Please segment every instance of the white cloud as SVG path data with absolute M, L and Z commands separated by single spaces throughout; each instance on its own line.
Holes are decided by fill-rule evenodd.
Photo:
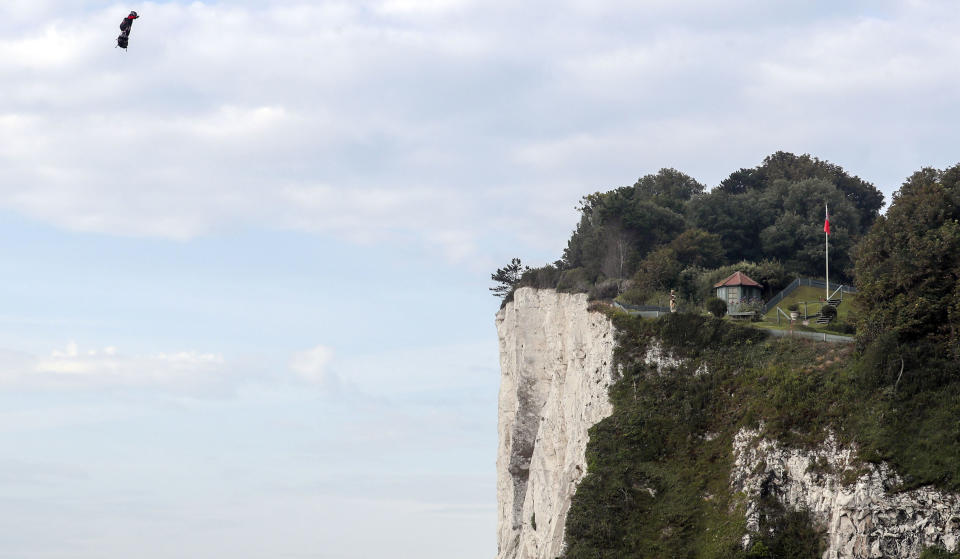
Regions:
M 448 12 L 457 9 L 461 9 L 470 4 L 470 0 L 385 0 L 379 4 L 376 9 L 381 13 L 391 15 L 411 15 L 434 14 Z
M 73 230 L 186 239 L 227 228 L 253 226 L 304 230 L 361 242 L 416 242 L 455 261 L 477 259 L 492 223 L 534 223 L 500 232 L 511 247 L 516 241 L 561 244 L 574 222 L 570 209 L 583 193 L 628 183 L 663 166 L 677 166 L 709 184 L 779 148 L 812 153 L 849 167 L 888 191 L 916 167 L 944 162 L 958 133 L 950 124 L 958 114 L 953 102 L 960 78 L 946 70 L 960 52 L 956 10 L 947 2 L 855 3 L 824 13 L 798 1 L 771 7 L 746 0 L 709 8 L 695 2 L 612 3 L 439 0 L 372 0 L 360 2 L 168 3 L 144 5 L 127 53 L 111 48 L 119 18 L 115 7 L 90 12 L 66 2 L 8 3 L 0 12 L 18 26 L 0 25 L 0 207 Z M 863 138 L 884 138 L 884 144 L 862 150 Z M 924 162 L 909 155 L 927 152 Z
M 308 350 L 295 353 L 292 357 L 289 364 L 291 370 L 298 375 L 301 379 L 318 384 L 325 384 L 330 382 L 335 376 L 329 370 L 329 365 L 333 355 L 332 349 L 326 346 L 320 345 Z
M 204 389 L 227 382 L 231 374 L 237 374 L 236 366 L 231 367 L 222 355 L 195 351 L 161 352 L 143 355 L 124 354 L 112 346 L 96 349 L 82 349 L 73 341 L 61 349 L 56 349 L 44 356 L 35 356 L 20 352 L 0 351 L 0 387 L 15 388 L 65 389 L 72 388 L 110 388 L 114 387 L 137 388 L 154 387 L 191 390 Z

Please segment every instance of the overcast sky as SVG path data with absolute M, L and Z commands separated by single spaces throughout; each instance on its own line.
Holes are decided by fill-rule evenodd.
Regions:
M 0 558 L 86 559 L 489 558 L 495 554 L 495 487 L 497 347 L 489 274 L 516 255 L 535 265 L 558 259 L 576 221 L 575 204 L 586 193 L 626 185 L 663 167 L 676 167 L 710 186 L 777 150 L 814 154 L 872 182 L 888 196 L 913 170 L 957 164 L 960 18 L 955 1 L 749 1 L 427 0 L 148 2 L 129 5 L 88 0 L 2 0 L 0 12 Z M 130 9 L 139 11 L 127 52 L 114 48 L 119 23 Z

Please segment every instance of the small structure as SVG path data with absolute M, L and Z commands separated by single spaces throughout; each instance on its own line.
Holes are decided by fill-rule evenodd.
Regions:
M 716 297 L 726 302 L 728 306 L 728 314 L 735 317 L 740 316 L 751 316 L 762 304 L 762 285 L 738 271 L 714 285 L 716 292 Z

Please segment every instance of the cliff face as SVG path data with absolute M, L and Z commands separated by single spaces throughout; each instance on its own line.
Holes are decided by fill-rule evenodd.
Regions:
M 614 327 L 604 314 L 587 312 L 586 295 L 522 288 L 496 316 L 502 374 L 499 398 L 498 499 L 498 559 L 554 559 L 563 553 L 565 523 L 574 491 L 586 472 L 585 456 L 589 428 L 613 412 L 607 392 L 613 380 Z M 960 548 L 960 496 L 927 488 L 898 492 L 899 479 L 889 466 L 858 463 L 855 449 L 841 447 L 832 439 L 813 449 L 788 448 L 753 431 L 741 430 L 734 439 L 729 490 L 747 497 L 747 530 L 755 534 L 759 526 L 759 497 L 772 494 L 790 509 L 808 509 L 815 523 L 826 531 L 828 547 L 823 559 L 917 558 L 925 547 L 938 546 L 954 552 Z M 666 375 L 683 362 L 656 343 L 650 345 L 645 360 Z M 694 374 L 711 374 L 706 362 Z
M 553 559 L 561 554 L 566 516 L 575 487 L 586 473 L 584 453 L 588 439 L 587 429 L 613 411 L 606 392 L 612 380 L 611 366 L 614 343 L 613 326 L 604 314 L 587 311 L 586 295 L 524 288 L 515 291 L 514 300 L 501 309 L 496 318 L 500 349 L 501 381 L 499 396 L 499 444 L 497 460 L 498 488 L 498 559 Z
M 917 558 L 926 546 L 956 550 L 960 539 L 960 497 L 929 488 L 900 492 L 888 491 L 902 484 L 900 478 L 885 464 L 858 464 L 853 449 L 839 447 L 832 438 L 813 450 L 786 449 L 776 442 L 760 438 L 755 431 L 741 430 L 734 441 L 735 464 L 731 475 L 732 489 L 745 492 L 750 502 L 747 511 L 748 529 L 755 532 L 759 521 L 756 503 L 761 493 L 772 494 L 789 508 L 809 510 L 816 523 L 826 529 L 828 548 L 823 559 Z

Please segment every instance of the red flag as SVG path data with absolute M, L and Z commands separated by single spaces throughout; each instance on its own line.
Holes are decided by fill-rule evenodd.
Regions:
M 824 232 L 828 235 L 830 234 L 830 230 L 829 215 L 828 211 L 825 206 L 825 215 Z

